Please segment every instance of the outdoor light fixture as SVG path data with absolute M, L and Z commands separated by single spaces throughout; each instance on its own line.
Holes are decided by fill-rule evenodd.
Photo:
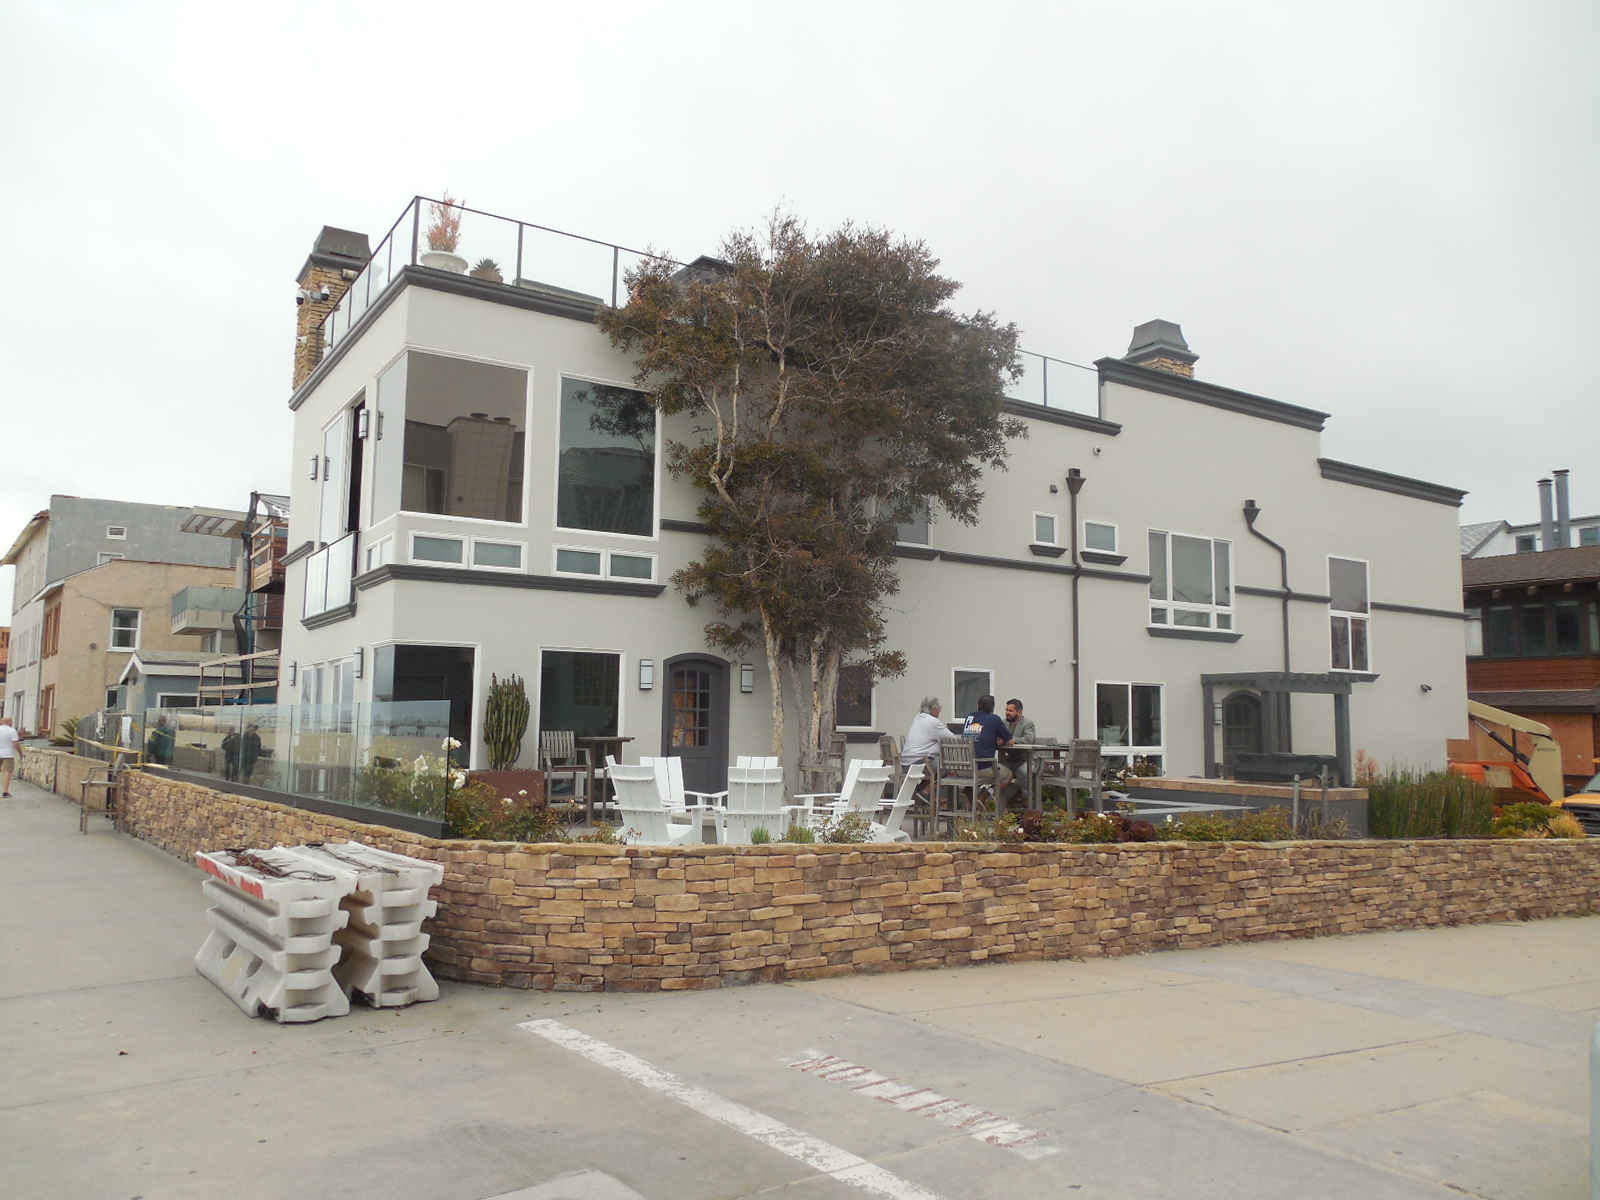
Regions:
M 353 670 L 354 677 L 358 679 L 362 678 L 364 674 L 364 647 L 358 647 L 355 652 L 353 662 L 354 663 Z
M 297 662 L 291 662 L 288 667 L 287 678 L 287 684 L 291 687 L 295 686 L 297 675 Z
M 320 456 L 314 453 L 310 458 L 310 467 L 309 478 L 313 481 L 317 480 L 318 476 L 318 468 Z
M 654 683 L 654 661 L 649 659 L 641 659 L 639 663 L 639 689 L 643 691 L 652 690 Z
M 1430 693 L 1433 689 L 1431 685 L 1427 683 L 1422 683 L 1420 686 L 1421 693 L 1425 694 Z
M 740 687 L 741 693 L 750 694 L 754 689 L 754 665 L 749 663 L 742 663 L 740 667 Z
M 1213 724 L 1217 726 L 1222 726 L 1224 722 L 1223 711 L 1223 706 L 1221 702 L 1215 702 L 1213 705 Z
M 369 430 L 370 416 L 369 412 L 366 408 L 362 408 L 357 415 L 356 430 L 356 437 L 364 441 L 368 436 Z

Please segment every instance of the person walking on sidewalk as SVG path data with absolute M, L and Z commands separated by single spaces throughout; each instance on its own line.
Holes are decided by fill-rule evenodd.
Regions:
M 0 792 L 5 797 L 10 797 L 10 788 L 14 771 L 21 758 L 22 748 L 21 740 L 14 727 L 11 717 L 0 717 Z

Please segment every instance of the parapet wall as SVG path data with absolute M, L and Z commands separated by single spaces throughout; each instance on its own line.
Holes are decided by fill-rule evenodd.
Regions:
M 637 991 L 712 987 L 869 971 L 1126 954 L 1261 939 L 1326 935 L 1593 912 L 1600 889 L 1600 840 L 1454 840 L 994 847 L 952 844 L 686 847 L 572 845 L 534 846 L 440 840 L 323 816 L 134 771 L 122 807 L 129 831 L 187 860 L 198 849 L 352 839 L 443 863 L 445 871 L 428 959 L 445 978 L 534 989 Z

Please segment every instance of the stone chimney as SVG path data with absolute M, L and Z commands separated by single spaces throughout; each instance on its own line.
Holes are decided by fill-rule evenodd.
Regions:
M 294 358 L 293 387 L 297 390 L 320 362 L 324 352 L 322 322 L 338 303 L 371 256 L 367 235 L 324 226 L 297 279 L 297 335 Z
M 1153 320 L 1140 325 L 1135 329 L 1130 347 L 1123 361 L 1191 378 L 1194 374 L 1193 365 L 1199 356 L 1190 351 L 1178 324 L 1164 320 Z

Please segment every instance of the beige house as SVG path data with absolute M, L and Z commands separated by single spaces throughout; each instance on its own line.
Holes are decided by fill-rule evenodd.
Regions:
M 192 588 L 231 589 L 236 579 L 233 569 L 117 559 L 66 578 L 46 590 L 38 674 L 39 704 L 36 732 L 45 737 L 57 730 L 62 720 L 118 704 L 119 684 L 132 654 L 141 651 L 184 651 L 195 655 L 200 644 L 194 636 L 174 631 L 174 597 Z M 173 694 L 164 700 L 169 707 L 193 704 L 193 696 Z
M 283 651 L 286 702 L 451 699 L 456 733 L 477 766 L 485 760 L 479 727 L 491 672 L 528 680 L 535 728 L 629 737 L 628 754 L 676 753 L 696 787 L 718 787 L 731 753 L 760 753 L 770 742 L 768 679 L 761 659 L 730 661 L 704 646 L 705 610 L 689 608 L 668 581 L 703 545 L 693 491 L 662 468 L 664 441 L 692 431 L 645 415 L 626 435 L 593 418 L 597 402 L 639 406 L 632 363 L 593 327 L 595 304 L 614 297 L 630 252 L 573 241 L 565 257 L 547 230 L 472 213 L 465 218 L 462 255 L 500 245 L 505 277 L 465 276 L 453 255 L 416 255 L 411 232 L 420 201 L 369 256 L 366 237 L 326 229 L 304 267 L 294 395 L 294 463 Z M 1030 436 L 1011 445 L 1010 470 L 990 476 L 978 526 L 932 519 L 901 528 L 901 592 L 889 601 L 889 645 L 906 653 L 906 677 L 879 682 L 841 710 L 840 725 L 866 757 L 881 733 L 903 734 L 924 695 L 938 695 L 956 719 L 983 693 L 1022 698 L 1042 735 L 1099 737 L 1109 759 L 1144 759 L 1170 774 L 1219 774 L 1242 751 L 1315 752 L 1347 762 L 1361 748 L 1382 762 L 1443 763 L 1446 739 L 1462 735 L 1466 698 L 1457 524 L 1460 490 L 1327 459 L 1319 447 L 1326 414 L 1193 378 L 1194 355 L 1175 324 L 1141 325 L 1127 354 L 1083 368 L 1035 356 L 1008 410 L 1028 422 Z

